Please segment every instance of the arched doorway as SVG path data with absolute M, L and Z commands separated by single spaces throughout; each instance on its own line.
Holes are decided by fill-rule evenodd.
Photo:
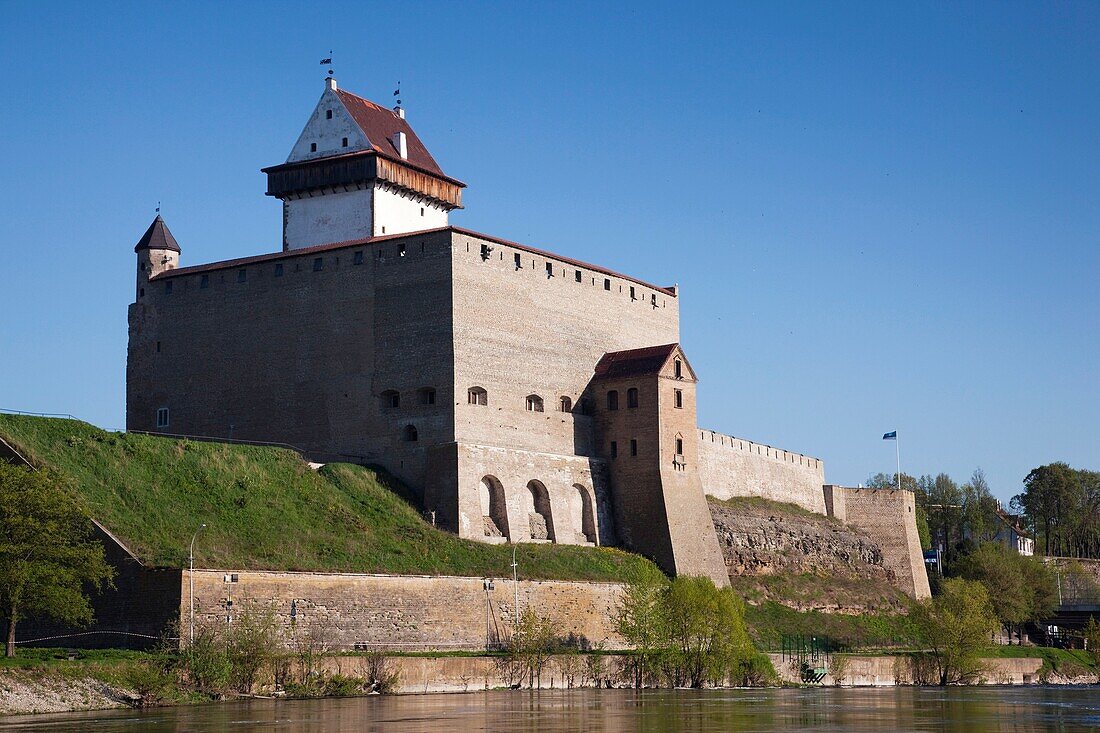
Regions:
M 596 543 L 597 539 L 594 505 L 591 494 L 587 488 L 580 484 L 573 484 L 575 493 L 572 499 L 572 515 L 573 525 L 578 531 L 578 541 Z
M 548 540 L 553 541 L 555 538 L 551 507 L 548 491 L 542 483 L 536 480 L 531 480 L 527 486 L 530 496 L 529 515 L 531 540 Z
M 481 481 L 479 487 L 480 504 L 483 518 L 483 532 L 485 537 L 499 537 L 510 538 L 504 490 L 499 480 L 492 476 L 485 476 Z

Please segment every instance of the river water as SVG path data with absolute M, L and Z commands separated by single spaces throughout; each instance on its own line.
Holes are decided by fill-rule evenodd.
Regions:
M 576 731 L 618 733 L 713 733 L 729 731 L 1071 731 L 1100 729 L 1100 687 L 1031 687 L 808 689 L 673 691 L 592 690 L 416 695 L 299 701 L 255 701 L 155 709 L 148 711 L 112 711 L 0 718 L 0 731 L 78 731 L 92 733 L 204 733 L 212 731 L 310 733 L 367 733 L 372 731 L 446 733 L 481 731 L 560 733 Z

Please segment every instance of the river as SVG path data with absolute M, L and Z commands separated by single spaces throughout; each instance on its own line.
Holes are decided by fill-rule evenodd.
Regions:
M 443 733 L 481 731 L 561 733 L 576 731 L 618 733 L 651 732 L 716 733 L 720 731 L 1015 731 L 1071 731 L 1100 729 L 1100 687 L 900 688 L 634 691 L 626 690 L 525 691 L 419 695 L 294 701 L 254 701 L 154 709 L 146 711 L 109 711 L 0 718 L 0 732 L 75 731 L 94 733 L 205 733 L 209 732 L 366 733 L 373 731 Z

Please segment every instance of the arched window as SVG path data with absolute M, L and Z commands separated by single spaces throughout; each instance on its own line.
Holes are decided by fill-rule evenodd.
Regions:
M 607 394 L 607 409 L 612 411 L 618 409 L 618 394 L 617 390 L 610 390 Z
M 544 412 L 544 406 L 542 398 L 536 394 L 526 396 L 526 408 L 528 411 L 539 412 Z
M 400 394 L 395 390 L 387 390 L 381 393 L 381 404 L 383 409 L 395 409 L 400 407 Z
M 566 396 L 561 396 L 559 401 L 560 407 L 560 412 L 570 412 L 572 409 L 572 402 L 570 397 Z
M 588 489 L 580 484 L 573 484 L 574 493 L 571 504 L 573 525 L 577 532 L 577 541 L 594 543 L 597 541 L 595 515 L 592 497 Z
M 528 506 L 531 540 L 554 540 L 555 536 L 550 501 L 547 489 L 542 483 L 536 480 L 531 480 L 527 486 L 531 502 Z
M 675 441 L 675 453 L 678 455 L 683 455 L 684 451 L 684 444 L 682 435 L 677 434 Z
M 429 387 L 418 389 L 418 400 L 420 405 L 434 405 L 436 401 L 436 389 Z
M 480 502 L 483 518 L 484 536 L 510 538 L 504 490 L 499 480 L 492 476 L 484 476 L 479 485 Z
M 638 388 L 629 388 L 627 392 L 627 408 L 638 408 Z
M 487 405 L 487 391 L 483 388 L 479 386 L 475 386 L 468 389 L 468 404 L 474 405 L 485 406 Z
M 674 374 L 675 378 L 679 379 L 683 377 L 682 367 L 682 363 L 680 359 L 676 359 L 674 362 Z
M 405 442 L 414 442 L 418 441 L 418 432 L 415 426 L 411 425 L 406 425 L 403 430 L 402 437 Z

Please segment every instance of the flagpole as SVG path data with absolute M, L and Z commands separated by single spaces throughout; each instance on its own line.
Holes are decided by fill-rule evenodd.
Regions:
M 897 464 L 897 481 L 898 489 L 900 490 L 902 486 L 901 474 L 900 467 L 900 442 L 899 438 L 895 434 L 895 441 Z

